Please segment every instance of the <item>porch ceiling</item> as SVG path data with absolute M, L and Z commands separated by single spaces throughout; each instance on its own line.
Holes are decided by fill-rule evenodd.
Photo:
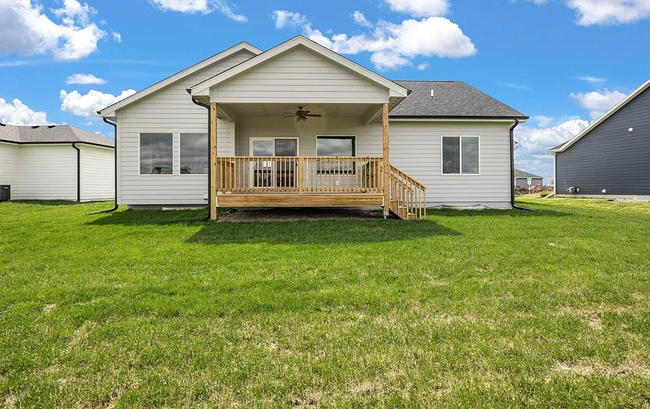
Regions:
M 299 104 L 232 104 L 224 105 L 238 117 L 282 117 L 289 116 L 297 110 L 299 105 L 315 114 L 319 114 L 325 117 L 333 118 L 340 117 L 361 117 L 366 115 L 371 111 L 375 111 L 380 109 L 381 105 L 365 104 L 307 104 L 303 105 Z

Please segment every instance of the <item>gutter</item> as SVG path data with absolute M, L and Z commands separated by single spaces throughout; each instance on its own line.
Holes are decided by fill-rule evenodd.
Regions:
M 512 208 L 515 209 L 529 211 L 534 211 L 531 209 L 525 208 L 515 205 L 515 188 L 514 175 L 515 171 L 514 160 L 514 131 L 520 123 L 519 118 L 514 118 L 514 123 L 510 129 L 510 170 L 511 204 Z
M 76 157 L 77 156 L 77 200 L 78 204 L 81 200 L 81 166 L 80 162 L 81 158 L 81 153 L 80 149 L 76 146 L 76 143 L 72 143 L 72 147 L 77 151 Z
M 36 142 L 24 142 L 2 139 L 0 139 L 0 142 L 8 143 L 18 145 L 59 145 L 63 145 L 71 143 L 73 141 L 58 141 Z M 73 142 L 80 144 L 113 149 L 113 146 L 105 145 L 97 143 L 81 141 L 82 142 Z
M 208 194 L 208 215 L 202 221 L 210 220 L 210 210 L 213 205 L 213 192 L 211 192 L 212 168 L 211 164 L 212 160 L 210 149 L 211 133 L 211 113 L 210 106 L 197 100 L 194 96 L 191 95 L 191 88 L 185 89 L 191 97 L 192 102 L 196 105 L 200 106 L 207 109 L 208 113 L 208 153 L 208 169 L 207 188 Z
M 119 205 L 118 204 L 118 142 L 117 127 L 117 123 L 109 121 L 105 118 L 102 118 L 105 123 L 114 127 L 114 192 L 115 200 L 114 207 L 111 209 L 103 211 L 92 213 L 90 214 L 101 214 L 110 213 L 118 210 Z M 96 112 L 99 114 L 100 111 Z

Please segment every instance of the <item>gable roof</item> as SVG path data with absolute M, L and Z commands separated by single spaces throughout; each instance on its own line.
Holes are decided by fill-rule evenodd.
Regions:
M 104 117 L 113 117 L 115 111 L 133 103 L 157 91 L 185 78 L 190 75 L 221 60 L 244 50 L 251 52 L 257 56 L 263 51 L 246 42 L 242 42 L 200 62 L 142 90 L 97 112 Z
M 563 152 L 600 125 L 602 123 L 644 92 L 646 89 L 650 88 L 650 79 L 649 79 L 611 109 L 600 117 L 572 139 L 562 144 L 550 149 L 550 152 L 554 153 L 559 152 Z
M 256 56 L 197 84 L 191 87 L 191 95 L 208 95 L 209 88 L 221 82 L 225 81 L 242 73 L 298 46 L 302 46 L 357 73 L 358 74 L 389 89 L 391 97 L 406 97 L 408 93 L 406 89 L 394 82 L 354 62 L 302 35 L 299 35 Z
M 0 141 L 21 144 L 46 144 L 69 143 L 81 143 L 98 146 L 114 148 L 114 141 L 109 139 L 75 127 L 68 125 L 27 126 L 1 125 L 0 128 Z
M 510 119 L 516 118 L 525 120 L 529 117 L 471 86 L 463 82 L 451 81 L 395 81 L 397 83 L 411 91 L 408 97 L 397 105 L 390 113 L 390 118 L 411 118 L 415 117 L 432 118 L 451 118 L 458 117 L 469 118 L 473 117 L 477 118 Z M 434 98 L 430 98 L 432 89 L 434 93 Z
M 522 170 L 516 169 L 515 168 L 515 173 L 517 174 L 516 178 L 543 178 L 542 176 L 536 175 Z

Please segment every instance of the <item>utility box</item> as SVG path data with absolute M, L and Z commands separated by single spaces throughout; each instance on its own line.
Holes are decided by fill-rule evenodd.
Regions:
M 9 185 L 0 185 L 0 201 L 9 201 L 11 196 L 11 186 Z

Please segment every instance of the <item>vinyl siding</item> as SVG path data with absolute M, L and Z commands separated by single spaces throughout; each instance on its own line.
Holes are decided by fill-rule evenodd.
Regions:
M 390 159 L 393 164 L 427 187 L 427 206 L 447 205 L 460 206 L 484 205 L 490 207 L 504 209 L 510 208 L 510 199 L 512 178 L 510 172 L 510 144 L 509 123 L 483 123 L 441 122 L 437 123 L 419 122 L 390 122 L 391 142 L 390 147 Z M 464 136 L 462 135 L 480 136 L 480 175 L 442 175 L 441 164 L 441 150 L 442 136 Z
M 243 73 L 211 88 L 210 93 L 211 101 L 225 103 L 304 103 L 381 103 L 388 102 L 388 89 L 383 87 L 340 65 L 302 46 L 298 46 Z
M 509 125 L 505 123 L 419 122 L 390 122 L 390 162 L 427 186 L 427 204 L 431 206 L 442 205 L 465 206 L 480 204 L 496 208 L 510 208 L 510 146 Z M 365 127 L 359 118 L 311 118 L 302 126 L 289 119 L 277 118 L 240 118 L 236 131 L 236 155 L 249 156 L 250 137 L 299 137 L 299 154 L 303 156 L 316 156 L 316 135 L 357 136 L 357 156 L 382 156 L 382 123 L 373 123 Z M 464 175 L 441 175 L 441 141 L 443 136 L 464 135 L 480 135 L 481 174 L 476 176 Z
M 207 192 L 207 175 L 180 175 L 179 160 L 179 133 L 208 133 L 208 111 L 204 108 L 193 104 L 186 90 L 196 84 L 252 57 L 253 53 L 243 51 L 210 66 L 137 102 L 118 111 L 117 116 L 119 140 L 118 147 L 119 151 L 118 156 L 120 171 L 118 178 L 118 200 L 119 204 L 138 205 L 188 205 L 207 204 L 203 197 Z M 139 175 L 139 134 L 149 132 L 174 133 L 174 175 Z M 233 155 L 234 125 L 227 121 L 218 120 L 218 155 Z
M 650 195 L 650 90 L 646 90 L 566 150 L 567 151 L 556 153 L 556 162 L 557 194 L 566 194 L 569 187 L 580 187 L 580 194 L 600 194 L 604 188 L 608 194 L 619 195 Z M 628 128 L 634 128 L 634 132 L 628 133 Z
M 0 185 L 11 185 L 11 195 L 12 199 L 20 199 L 20 146 L 12 144 L 0 143 Z
M 81 152 L 80 156 L 81 160 L 81 201 L 87 201 L 112 200 L 114 196 L 114 150 L 110 149 L 84 145 L 78 145 Z
M 18 200 L 77 200 L 77 151 L 70 145 L 21 145 L 21 161 L 20 172 L 21 170 L 19 195 L 11 197 Z

